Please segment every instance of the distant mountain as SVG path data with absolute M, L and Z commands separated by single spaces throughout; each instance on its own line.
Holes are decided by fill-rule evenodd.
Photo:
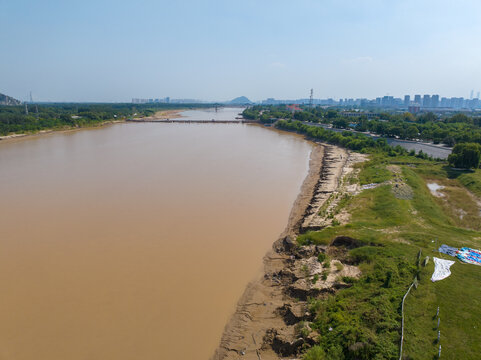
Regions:
M 252 104 L 252 103 L 247 97 L 243 96 L 239 97 L 238 97 L 226 103 L 236 105 L 241 105 Z
M 20 105 L 22 104 L 21 101 L 15 99 L 6 95 L 0 93 L 0 105 Z

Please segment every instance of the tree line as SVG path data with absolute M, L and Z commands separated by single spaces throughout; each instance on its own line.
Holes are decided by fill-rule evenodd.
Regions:
M 13 133 L 17 133 L 34 132 L 47 129 L 53 129 L 71 127 L 81 127 L 90 126 L 111 120 L 119 120 L 131 117 L 135 114 L 138 116 L 148 116 L 152 115 L 157 111 L 163 110 L 205 107 L 212 105 L 202 104 L 189 105 L 183 104 L 125 104 L 27 104 L 28 115 L 24 104 L 19 106 L 0 106 L 0 135 L 7 135 Z
M 307 122 L 329 124 L 336 128 L 343 129 L 352 129 L 362 132 L 370 132 L 382 136 L 410 140 L 419 139 L 425 141 L 431 141 L 436 144 L 443 143 L 449 146 L 453 146 L 458 143 L 476 143 L 481 144 L 481 117 L 472 117 L 459 113 L 439 119 L 434 113 L 429 112 L 415 116 L 410 113 L 393 114 L 387 113 L 379 113 L 373 119 L 368 119 L 367 115 L 362 115 L 358 117 L 348 117 L 343 112 L 336 109 L 308 108 L 292 113 L 283 106 L 255 106 L 244 110 L 244 117 L 258 120 L 265 123 L 271 122 L 275 119 L 289 119 Z

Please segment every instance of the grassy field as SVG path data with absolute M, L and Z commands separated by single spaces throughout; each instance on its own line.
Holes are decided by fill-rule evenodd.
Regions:
M 436 243 L 458 247 L 467 246 L 481 249 L 481 220 L 476 196 L 481 195 L 481 172 L 456 172 L 449 169 L 442 163 L 436 163 L 410 157 L 392 157 L 374 156 L 372 160 L 363 164 L 359 178 L 362 183 L 385 183 L 375 189 L 366 190 L 351 199 L 346 206 L 352 217 L 348 225 L 331 227 L 299 236 L 299 244 L 328 244 L 335 236 L 344 235 L 357 239 L 365 245 L 349 251 L 347 261 L 358 264 L 364 275 L 349 288 L 341 290 L 334 296 L 321 300 L 311 299 L 311 309 L 317 316 L 311 327 L 320 333 L 320 344 L 306 353 L 305 359 L 399 359 L 399 350 L 402 297 L 415 277 L 420 278 L 418 288 L 412 290 L 406 300 L 405 319 L 404 359 L 437 359 L 437 330 L 436 309 L 440 306 L 442 358 L 451 359 L 481 359 L 481 267 L 465 264 L 458 261 L 452 267 L 452 276 L 435 283 L 429 281 L 434 269 L 432 258 L 425 267 L 417 260 L 421 250 L 420 259 L 435 256 L 454 260 L 454 258 L 434 252 Z M 389 171 L 394 167 L 400 170 L 399 178 L 412 189 L 412 200 L 398 199 L 395 190 L 385 182 L 395 175 Z M 433 196 L 426 184 L 432 182 L 445 186 L 440 197 Z

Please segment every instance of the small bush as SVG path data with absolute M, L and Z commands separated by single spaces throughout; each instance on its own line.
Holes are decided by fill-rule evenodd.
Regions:
M 344 269 L 344 265 L 342 263 L 338 262 L 337 263 L 336 261 L 335 266 L 337 270 L 338 271 L 342 271 Z
M 315 346 L 310 349 L 306 353 L 303 357 L 303 360 L 325 360 L 326 358 L 324 350 L 319 346 Z
M 356 279 L 352 277 L 346 276 L 341 277 L 342 281 L 348 284 L 352 284 L 357 281 L 356 280 Z
M 328 256 L 324 253 L 319 253 L 318 257 L 317 257 L 319 262 L 322 263 L 327 257 Z
M 301 268 L 301 270 L 304 274 L 306 278 L 307 277 L 310 275 L 310 272 L 308 267 L 305 263 Z
M 327 280 L 328 274 L 329 276 L 329 272 L 328 270 L 324 270 L 321 275 L 321 277 L 323 281 Z

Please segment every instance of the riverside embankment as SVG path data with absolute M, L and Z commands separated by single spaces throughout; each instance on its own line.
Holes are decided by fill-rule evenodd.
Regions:
M 303 320 L 309 318 L 306 301 L 308 296 L 332 293 L 338 288 L 345 286 L 338 278 L 344 276 L 357 277 L 360 271 L 355 267 L 344 264 L 342 270 L 327 274 L 315 284 L 310 281 L 310 276 L 322 276 L 322 269 L 316 257 L 319 253 L 336 252 L 334 243 L 333 250 L 328 247 L 320 248 L 313 247 L 298 252 L 295 242 L 296 235 L 310 229 L 318 229 L 328 225 L 331 220 L 320 214 L 321 207 L 333 207 L 342 194 L 359 192 L 359 186 L 346 184 L 342 181 L 354 171 L 353 164 L 365 160 L 365 156 L 349 152 L 339 147 L 328 145 L 315 144 L 310 159 L 309 171 L 304 181 L 299 194 L 292 208 L 287 227 L 264 258 L 264 268 L 257 278 L 249 284 L 238 303 L 236 311 L 226 326 L 218 349 L 212 358 L 213 360 L 230 359 L 267 359 L 278 359 L 283 356 L 291 358 L 298 353 L 304 342 L 298 337 L 299 326 Z M 333 267 L 341 261 L 332 259 Z M 309 277 L 304 273 L 309 268 Z M 339 219 L 343 221 L 342 213 Z

